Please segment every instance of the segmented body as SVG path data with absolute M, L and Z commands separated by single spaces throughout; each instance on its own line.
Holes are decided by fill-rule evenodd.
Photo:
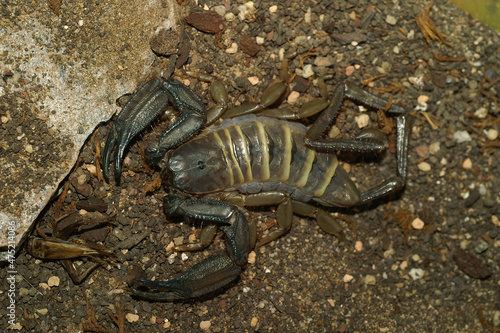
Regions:
M 278 191 L 287 193 L 295 200 L 306 202 L 314 201 L 326 206 L 351 206 L 359 200 L 359 192 L 342 168 L 335 154 L 318 152 L 304 146 L 304 137 L 308 128 L 301 124 L 282 121 L 267 117 L 245 116 L 224 121 L 220 127 L 207 131 L 173 151 L 168 158 L 168 165 L 171 175 L 170 183 L 182 191 L 197 194 L 236 190 L 242 193 L 252 193 Z

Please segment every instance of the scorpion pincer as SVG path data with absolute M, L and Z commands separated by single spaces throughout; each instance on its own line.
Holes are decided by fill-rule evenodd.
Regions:
M 388 102 L 350 84 L 338 84 L 330 103 L 317 103 L 296 113 L 285 109 L 270 110 L 265 109 L 280 99 L 286 89 L 286 78 L 265 90 L 260 103 L 247 103 L 226 112 L 228 101 L 227 93 L 219 80 L 211 84 L 212 96 L 219 106 L 207 111 L 200 98 L 188 87 L 173 78 L 165 80 L 157 78 L 145 83 L 127 103 L 113 124 L 103 152 L 104 175 L 108 180 L 111 154 L 115 147 L 114 166 L 115 178 L 119 181 L 124 152 L 129 142 L 172 103 L 180 116 L 147 151 L 147 161 L 162 168 L 163 183 L 167 192 L 163 208 L 167 218 L 181 217 L 188 221 L 201 220 L 210 225 L 202 230 L 200 243 L 177 245 L 173 251 L 191 251 L 205 248 L 213 240 L 217 227 L 224 231 L 227 254 L 212 256 L 197 264 L 179 277 L 165 281 L 138 280 L 131 288 L 133 294 L 146 299 L 169 301 L 196 298 L 218 290 L 238 278 L 246 262 L 250 250 L 280 237 L 291 228 L 293 214 L 315 217 L 320 227 L 328 233 L 338 234 L 339 230 L 331 215 L 318 207 L 348 207 L 365 203 L 402 189 L 405 185 L 409 128 L 408 113 L 400 106 L 392 104 L 386 114 L 397 118 L 397 172 L 393 177 L 364 192 L 360 192 L 339 163 L 335 152 L 342 151 L 377 153 L 387 148 L 387 136 L 377 129 L 367 129 L 350 139 L 323 139 L 323 135 L 331 125 L 346 98 L 376 109 L 386 109 Z M 248 221 L 243 207 L 277 205 L 277 220 L 279 228 L 257 242 L 254 222 Z M 310 128 L 290 120 L 303 118 L 321 112 Z M 207 127 L 223 114 L 226 119 L 216 127 Z

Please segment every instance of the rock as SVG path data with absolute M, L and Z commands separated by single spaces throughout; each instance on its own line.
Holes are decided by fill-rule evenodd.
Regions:
M 3 146 L 9 148 L 0 154 L 0 179 L 10 179 L 0 194 L 0 247 L 7 247 L 7 226 L 12 223 L 16 229 L 15 237 L 16 249 L 20 249 L 19 243 L 25 238 L 32 222 L 49 201 L 74 165 L 83 144 L 98 124 L 109 120 L 117 110 L 115 102 L 121 95 L 134 92 L 139 84 L 148 78 L 154 58 L 149 42 L 157 26 L 173 27 L 175 19 L 174 8 L 177 4 L 174 0 L 154 0 L 147 6 L 137 2 L 129 2 L 125 7 L 122 1 L 112 0 L 99 4 L 99 10 L 90 11 L 84 6 L 73 6 L 71 16 L 83 18 L 79 24 L 63 25 L 55 15 L 47 11 L 46 2 L 37 1 L 28 3 L 29 10 L 21 11 L 15 3 L 10 2 L 4 6 L 5 12 L 12 13 L 9 17 L 11 24 L 5 24 L 0 31 L 0 41 L 3 52 L 2 64 L 14 64 L 1 69 L 14 74 L 5 76 L 2 85 L 2 97 L 4 105 L 9 105 L 1 112 L 8 124 L 21 123 L 21 116 L 25 125 L 19 127 L 23 141 L 16 139 L 17 135 L 3 136 Z M 24 142 L 35 142 L 32 149 L 24 150 Z M 1 252 L 0 259 L 6 259 L 6 252 Z M 117 19 L 117 7 L 120 12 L 119 25 Z M 20 144 L 20 150 L 15 151 L 15 144 Z
M 467 252 L 461 249 L 457 249 L 453 254 L 453 258 L 458 267 L 465 273 L 471 277 L 477 279 L 485 279 L 493 274 L 492 270 L 484 263 L 478 258 L 474 255 Z

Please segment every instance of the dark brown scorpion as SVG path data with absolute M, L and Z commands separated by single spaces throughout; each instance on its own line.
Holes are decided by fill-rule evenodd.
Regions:
M 335 89 L 331 102 L 314 101 L 297 112 L 286 109 L 271 110 L 265 109 L 282 97 L 287 87 L 285 78 L 266 89 L 260 103 L 245 103 L 227 112 L 228 98 L 226 90 L 218 80 L 212 83 L 212 96 L 219 106 L 207 111 L 201 99 L 189 88 L 175 79 L 154 79 L 144 84 L 127 103 L 113 124 L 103 152 L 104 175 L 108 180 L 111 154 L 114 148 L 114 176 L 119 180 L 125 150 L 130 141 L 172 104 L 180 116 L 147 151 L 147 161 L 162 168 L 163 183 L 168 194 L 164 197 L 163 208 L 167 218 L 181 217 L 188 221 L 201 220 L 211 225 L 203 229 L 200 242 L 176 246 L 174 251 L 194 251 L 208 246 L 214 238 L 217 226 L 224 232 L 227 254 L 213 256 L 197 264 L 179 277 L 166 281 L 139 280 L 131 289 L 133 294 L 146 299 L 168 301 L 195 298 L 215 291 L 238 278 L 251 249 L 278 238 L 290 229 L 293 214 L 314 216 L 323 230 L 332 234 L 338 231 L 332 216 L 317 206 L 348 207 L 365 203 L 402 189 L 405 185 L 409 128 L 409 116 L 405 109 L 394 104 L 386 112 L 397 120 L 397 174 L 365 192 L 360 192 L 339 163 L 335 152 L 348 151 L 379 153 L 388 146 L 387 136 L 377 129 L 363 130 L 353 139 L 324 139 L 323 135 L 332 124 L 345 98 L 375 109 L 385 109 L 389 102 L 350 84 L 339 84 Z M 255 244 L 255 224 L 247 221 L 243 207 L 260 206 L 277 205 L 277 221 L 280 228 Z M 294 120 L 307 117 L 320 112 L 316 121 L 308 128 Z M 207 127 L 221 117 L 226 118 L 220 125 Z

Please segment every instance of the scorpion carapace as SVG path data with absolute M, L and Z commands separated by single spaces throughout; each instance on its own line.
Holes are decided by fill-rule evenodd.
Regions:
M 113 124 L 103 153 L 104 175 L 108 179 L 111 153 L 116 145 L 115 176 L 119 180 L 124 151 L 129 142 L 171 103 L 179 113 L 178 120 L 169 127 L 159 140 L 148 148 L 147 160 L 163 167 L 163 178 L 167 193 L 164 199 L 164 212 L 168 218 L 182 217 L 186 220 L 201 220 L 207 222 L 198 243 L 177 245 L 173 251 L 191 251 L 206 248 L 215 237 L 216 225 L 225 233 L 227 254 L 213 256 L 194 266 L 178 278 L 159 282 L 140 279 L 131 289 L 135 295 L 152 300 L 174 300 L 198 297 L 219 289 L 238 278 L 251 248 L 260 246 L 280 237 L 290 229 L 293 215 L 297 214 L 315 217 L 320 227 L 328 233 L 339 234 L 339 227 L 330 214 L 322 210 L 320 206 L 351 206 L 362 204 L 402 189 L 405 185 L 409 128 L 408 113 L 402 108 L 352 85 L 344 84 L 338 85 L 330 102 L 314 100 L 298 112 L 285 109 L 269 110 L 265 108 L 280 99 L 286 89 L 286 82 L 279 82 L 266 89 L 261 102 L 244 104 L 227 112 L 227 93 L 219 81 L 212 82 L 212 95 L 218 104 L 216 108 L 206 111 L 201 99 L 189 88 L 174 79 L 165 80 L 155 79 L 146 83 L 129 101 Z M 368 191 L 360 192 L 336 159 L 335 151 L 352 151 L 377 153 L 385 149 L 388 141 L 386 135 L 375 129 L 363 130 L 352 139 L 322 139 L 323 135 L 331 125 L 346 98 L 375 109 L 384 109 L 390 104 L 386 114 L 397 119 L 397 174 Z M 279 229 L 271 232 L 256 243 L 255 226 L 242 207 L 277 205 L 276 215 Z M 298 122 L 289 121 L 302 118 L 322 112 L 309 129 Z M 222 114 L 226 119 L 219 126 L 201 131 L 205 124 L 215 122 Z

